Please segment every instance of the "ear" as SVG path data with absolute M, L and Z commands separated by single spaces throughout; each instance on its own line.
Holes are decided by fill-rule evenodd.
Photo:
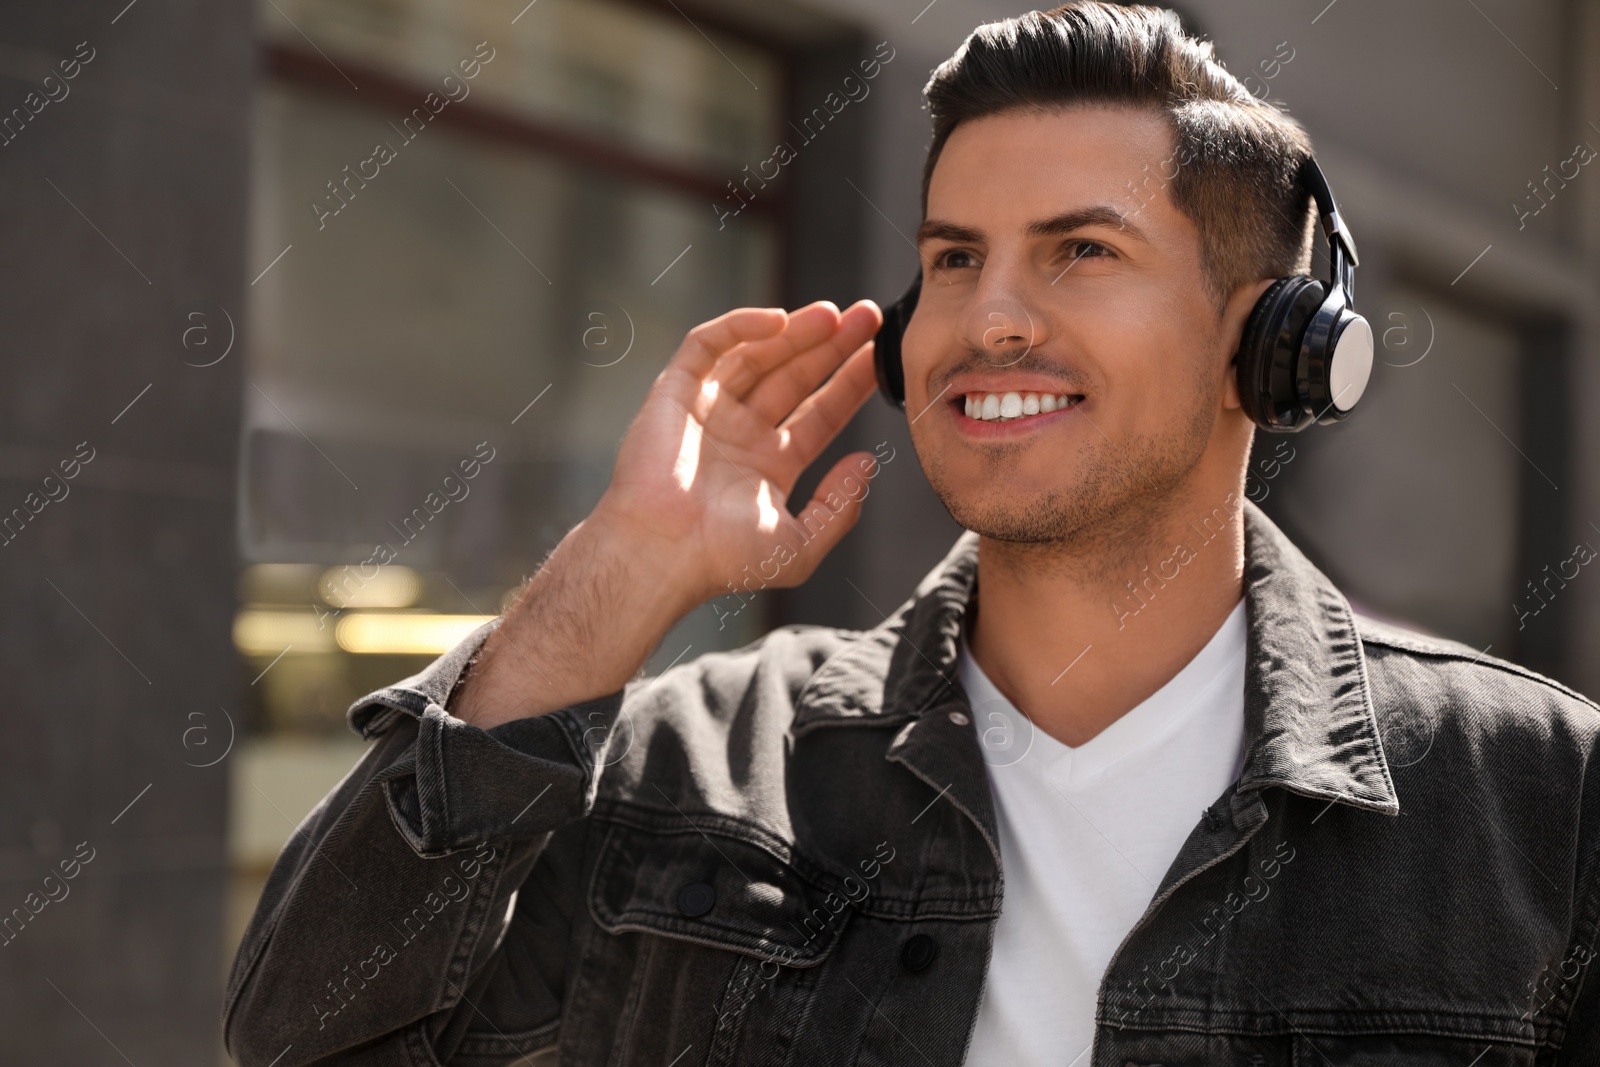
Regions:
M 1246 283 L 1235 291 L 1224 306 L 1219 327 L 1219 338 L 1228 359 L 1223 401 L 1225 409 L 1237 409 L 1241 407 L 1237 384 L 1236 358 L 1245 325 L 1259 298 L 1277 279 L 1268 278 Z

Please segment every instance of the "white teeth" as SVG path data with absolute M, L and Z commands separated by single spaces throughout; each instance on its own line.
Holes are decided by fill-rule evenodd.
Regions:
M 1005 393 L 967 394 L 964 398 L 964 409 L 967 416 L 979 421 L 1006 421 L 1065 409 L 1074 405 L 1079 398 L 1064 394 L 1045 394 L 1030 392 L 1009 391 Z

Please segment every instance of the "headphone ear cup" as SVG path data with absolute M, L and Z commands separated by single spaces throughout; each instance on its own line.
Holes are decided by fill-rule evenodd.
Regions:
M 1300 391 L 1319 424 L 1331 424 L 1346 419 L 1364 392 L 1370 378 L 1374 355 L 1373 332 L 1364 317 L 1351 311 L 1340 302 L 1335 307 L 1322 309 L 1307 331 L 1306 356 L 1300 371 L 1304 378 L 1299 384 Z
M 874 365 L 880 392 L 891 405 L 898 409 L 905 409 L 905 384 L 902 354 L 902 339 L 920 297 L 922 271 L 918 270 L 911 284 L 898 300 L 885 309 L 883 320 L 874 340 Z
M 904 406 L 904 372 L 901 354 L 901 339 L 904 331 L 901 304 L 897 302 L 884 309 L 883 321 L 874 339 L 874 365 L 880 393 L 893 406 L 901 410 Z
M 1242 409 L 1258 427 L 1271 432 L 1296 432 L 1311 424 L 1314 415 L 1306 409 L 1298 390 L 1302 343 L 1309 323 L 1320 307 L 1328 289 L 1324 283 L 1308 276 L 1299 275 L 1277 280 L 1261 295 L 1247 320 L 1235 358 L 1237 383 Z

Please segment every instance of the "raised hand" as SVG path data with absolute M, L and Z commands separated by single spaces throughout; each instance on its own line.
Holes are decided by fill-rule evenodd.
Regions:
M 657 379 L 619 448 L 611 484 L 592 514 L 566 536 L 527 585 L 489 641 L 449 710 L 482 727 L 562 708 L 621 688 L 677 619 L 724 589 L 745 567 L 778 557 L 784 563 L 768 584 L 786 586 L 802 582 L 859 518 L 861 496 L 846 491 L 846 479 L 872 469 L 870 453 L 846 455 L 828 472 L 798 519 L 786 503 L 796 481 L 874 391 L 871 339 L 883 318 L 876 305 L 864 300 L 843 311 L 825 301 L 788 313 L 780 309 L 738 308 L 693 329 Z
M 787 500 L 798 478 L 858 410 L 875 386 L 870 339 L 881 322 L 881 311 L 864 300 L 841 313 L 831 302 L 819 302 L 789 314 L 777 309 L 738 309 L 693 329 L 659 377 L 621 444 L 611 484 L 591 521 L 602 520 L 618 536 L 657 542 L 651 554 L 674 563 L 663 579 L 682 587 L 684 597 L 695 605 L 720 592 L 743 568 L 774 557 L 783 547 L 785 564 L 770 585 L 789 586 L 803 581 L 859 517 L 860 498 L 844 491 L 843 482 L 872 461 L 864 452 L 844 457 L 828 472 L 800 517 L 790 516 Z M 830 496 L 844 506 L 836 513 L 821 502 Z

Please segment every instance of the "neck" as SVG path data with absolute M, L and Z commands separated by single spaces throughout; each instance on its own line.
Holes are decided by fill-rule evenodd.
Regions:
M 1071 747 L 1085 743 L 1162 687 L 1206 645 L 1242 597 L 1244 557 L 1242 477 L 1237 485 L 1204 487 L 1168 498 L 1155 514 L 1144 513 L 1068 543 L 1022 544 L 980 539 L 977 589 L 969 613 L 969 639 L 973 657 L 998 689 L 1043 731 Z

